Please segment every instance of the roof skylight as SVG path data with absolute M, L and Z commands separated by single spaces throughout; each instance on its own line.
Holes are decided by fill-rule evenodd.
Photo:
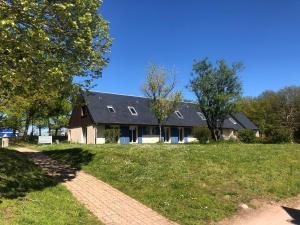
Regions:
M 135 108 L 131 106 L 128 106 L 128 108 L 131 114 L 135 116 L 139 115 L 138 114 Z
M 229 119 L 231 123 L 232 122 L 233 124 L 237 124 L 237 123 L 234 119 L 230 117 Z
M 114 110 L 113 106 L 107 106 L 108 111 L 112 113 L 115 113 L 115 108 Z
M 203 113 L 201 112 L 197 112 L 198 116 L 203 120 L 207 120 L 206 119 Z
M 179 117 L 177 118 L 183 119 L 184 118 L 180 111 L 175 111 L 175 114 Z

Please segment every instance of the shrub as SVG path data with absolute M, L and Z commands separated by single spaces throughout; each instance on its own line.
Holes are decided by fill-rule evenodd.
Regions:
M 294 136 L 294 140 L 298 143 L 300 143 L 300 128 L 299 128 L 295 131 Z
M 292 132 L 289 130 L 285 128 L 268 128 L 265 132 L 266 137 L 266 141 L 269 143 L 291 143 L 293 140 L 292 136 Z
M 241 142 L 246 143 L 254 143 L 256 139 L 255 133 L 256 132 L 250 129 L 241 129 L 238 133 L 238 137 Z
M 105 129 L 104 134 L 105 139 L 106 143 L 117 143 L 118 141 L 118 139 L 120 135 L 120 129 L 118 128 L 111 128 L 109 129 Z
M 197 138 L 200 144 L 201 143 L 206 143 L 210 141 L 211 137 L 211 132 L 207 127 L 203 127 L 199 126 L 201 127 L 195 127 L 192 129 L 192 133 L 193 137 Z

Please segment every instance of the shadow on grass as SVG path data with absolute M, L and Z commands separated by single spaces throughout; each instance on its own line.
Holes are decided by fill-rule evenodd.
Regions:
M 88 164 L 93 159 L 94 155 L 95 154 L 90 153 L 89 151 L 83 150 L 80 148 L 71 148 L 62 150 L 43 151 L 42 153 L 63 164 L 68 165 L 77 169 L 81 169 L 81 166 L 84 165 Z
M 0 198 L 7 198 L 11 199 L 21 197 L 26 195 L 26 193 L 33 191 L 41 190 L 48 187 L 54 186 L 61 182 L 73 179 L 76 175 L 76 171 L 80 170 L 82 164 L 85 164 L 92 160 L 93 154 L 78 148 L 59 151 L 53 151 L 45 152 L 50 158 L 41 153 L 36 153 L 32 152 L 28 153 L 21 153 L 17 151 L 0 148 Z M 52 158 L 66 165 L 62 165 L 51 159 Z

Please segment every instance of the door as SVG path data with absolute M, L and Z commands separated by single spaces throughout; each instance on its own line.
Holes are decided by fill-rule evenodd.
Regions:
M 169 127 L 165 127 L 164 130 L 164 142 L 168 142 L 166 143 L 170 142 L 170 128 Z
M 137 142 L 138 132 L 137 134 L 138 130 L 137 127 L 133 126 L 131 126 L 130 129 L 129 137 L 130 143 L 137 143 Z
M 178 128 L 179 130 L 179 142 L 184 142 L 184 128 Z

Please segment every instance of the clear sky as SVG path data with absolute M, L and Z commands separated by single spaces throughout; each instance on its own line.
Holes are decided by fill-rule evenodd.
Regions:
M 193 99 L 193 94 L 185 88 L 190 78 L 194 59 L 201 59 L 207 55 L 212 61 L 223 58 L 229 63 L 240 61 L 244 63 L 245 69 L 241 74 L 245 96 L 256 96 L 266 89 L 276 90 L 289 85 L 300 85 L 300 0 L 209 0 L 205 1 L 197 0 L 105 0 L 101 12 L 110 23 L 111 35 L 114 39 L 108 67 L 104 70 L 103 78 L 96 81 L 97 87 L 93 90 L 134 95 L 142 95 L 140 88 L 144 80 L 147 67 L 151 62 L 169 67 L 175 67 L 177 71 L 178 89 L 183 90 L 185 98 Z

